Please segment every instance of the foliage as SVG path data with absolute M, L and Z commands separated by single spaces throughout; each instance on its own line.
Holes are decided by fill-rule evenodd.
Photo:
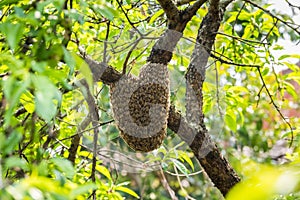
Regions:
M 86 1 L 80 0 L 72 1 L 56 0 L 52 1 L 2 0 L 0 4 L 0 88 L 0 199 L 88 199 L 94 196 L 98 199 L 129 199 L 142 197 L 146 199 L 169 199 L 169 190 L 161 183 L 166 182 L 180 199 L 221 199 L 221 195 L 211 184 L 189 149 L 170 131 L 162 147 L 148 154 L 133 153 L 120 138 L 118 131 L 113 123 L 109 100 L 109 87 L 100 82 L 93 84 L 93 77 L 87 64 L 81 57 L 82 53 L 89 55 L 95 60 L 107 62 L 120 71 L 127 65 L 127 72 L 138 74 L 140 66 L 144 64 L 154 42 L 165 29 L 165 16 L 158 3 L 152 0 L 142 1 L 130 0 L 122 1 Z M 228 199 L 299 199 L 299 149 L 297 149 L 299 138 L 299 116 L 290 116 L 289 121 L 284 118 L 288 110 L 299 109 L 297 84 L 300 84 L 300 68 L 288 60 L 292 58 L 300 59 L 299 55 L 286 55 L 274 56 L 284 48 L 276 43 L 283 38 L 286 31 L 292 40 L 298 41 L 300 37 L 290 16 L 282 15 L 273 10 L 268 13 L 269 4 L 259 8 L 248 1 L 235 1 L 226 12 L 226 16 L 221 25 L 207 71 L 207 78 L 203 89 L 204 97 L 204 110 L 207 126 L 212 136 L 244 180 L 229 193 Z M 194 45 L 197 30 L 207 11 L 208 4 L 200 8 L 184 32 L 184 37 L 177 46 L 172 60 L 169 66 L 171 81 L 171 100 L 181 112 L 185 113 L 185 90 L 184 77 Z M 88 87 L 93 93 L 99 112 L 99 139 L 94 141 L 92 123 L 84 126 L 89 114 L 89 105 L 85 100 L 88 94 L 81 82 L 83 78 L 87 81 Z M 270 155 L 270 151 L 279 139 L 290 139 L 293 133 L 294 139 L 292 144 L 293 150 L 286 158 L 292 161 L 286 166 L 278 166 L 277 160 Z M 74 143 L 78 134 L 82 136 L 74 163 L 70 159 L 70 148 Z M 278 67 L 291 69 L 289 74 L 279 73 Z M 93 156 L 93 142 L 99 146 L 98 155 Z M 129 159 L 129 162 L 120 164 L 121 158 Z

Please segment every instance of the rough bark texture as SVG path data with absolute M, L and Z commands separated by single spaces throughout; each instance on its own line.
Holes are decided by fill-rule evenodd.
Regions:
M 204 123 L 204 115 L 202 110 L 203 104 L 203 98 L 202 89 L 205 78 L 205 73 L 210 52 L 215 40 L 216 35 L 224 15 L 224 10 L 220 5 L 220 0 L 211 0 L 209 10 L 207 14 L 202 21 L 198 33 L 195 47 L 188 70 L 186 75 L 187 89 L 186 97 L 187 101 L 186 107 L 187 119 L 189 123 L 197 132 L 190 146 L 195 155 L 200 162 L 201 166 L 203 167 L 210 178 L 215 185 L 221 192 L 225 196 L 228 192 L 240 179 L 231 167 L 227 161 L 221 154 L 216 145 L 211 141 Z
M 225 196 L 228 192 L 234 185 L 240 181 L 240 179 L 235 172 L 226 159 L 221 154 L 216 145 L 211 141 L 209 136 L 208 136 L 206 128 L 202 127 L 196 134 L 191 144 L 189 145 L 198 161 L 199 161 L 201 165 L 214 184 L 219 190 Z M 169 113 L 168 124 L 168 128 L 169 128 L 176 133 L 180 133 L 179 135 L 184 141 L 189 142 L 191 137 L 187 137 L 186 133 L 193 133 L 195 131 L 186 121 L 181 114 L 177 111 L 173 105 L 171 105 Z
M 178 11 L 175 5 L 169 0 L 160 0 L 158 1 L 164 10 L 168 18 L 168 28 L 159 40 L 155 44 L 147 60 L 148 62 L 157 63 L 167 64 L 171 60 L 172 56 L 172 52 L 178 42 L 182 36 L 182 32 L 183 32 L 187 24 L 196 13 L 197 11 L 207 0 L 198 0 L 191 6 L 182 11 Z

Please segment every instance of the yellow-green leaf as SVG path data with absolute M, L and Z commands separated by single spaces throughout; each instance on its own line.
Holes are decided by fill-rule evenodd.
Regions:
M 149 22 L 149 24 L 151 24 L 159 17 L 163 14 L 164 14 L 164 13 L 163 9 L 161 9 L 157 11 L 151 18 Z
M 134 191 L 126 187 L 120 186 L 116 186 L 115 189 L 117 191 L 121 191 L 130 195 L 139 199 L 139 195 Z

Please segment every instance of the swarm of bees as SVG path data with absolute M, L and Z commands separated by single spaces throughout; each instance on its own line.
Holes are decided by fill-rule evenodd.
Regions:
M 141 68 L 139 76 L 137 77 L 130 75 L 124 75 L 118 82 L 113 84 L 110 89 L 112 110 L 117 125 L 120 131 L 120 135 L 131 148 L 137 151 L 144 152 L 149 152 L 159 147 L 162 143 L 166 135 L 167 123 L 169 109 L 170 103 L 169 99 L 170 93 L 170 84 L 168 70 L 166 65 L 157 63 L 147 63 Z

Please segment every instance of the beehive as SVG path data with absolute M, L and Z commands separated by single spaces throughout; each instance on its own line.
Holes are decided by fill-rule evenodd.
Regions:
M 110 90 L 112 110 L 117 125 L 120 131 L 120 135 L 131 148 L 137 151 L 148 152 L 158 148 L 161 144 L 166 135 L 167 123 L 170 101 L 169 103 L 170 87 L 169 78 L 167 66 L 163 64 L 153 63 L 147 63 L 141 68 L 139 76 L 137 77 L 130 75 L 125 75 L 116 83 L 111 86 Z

